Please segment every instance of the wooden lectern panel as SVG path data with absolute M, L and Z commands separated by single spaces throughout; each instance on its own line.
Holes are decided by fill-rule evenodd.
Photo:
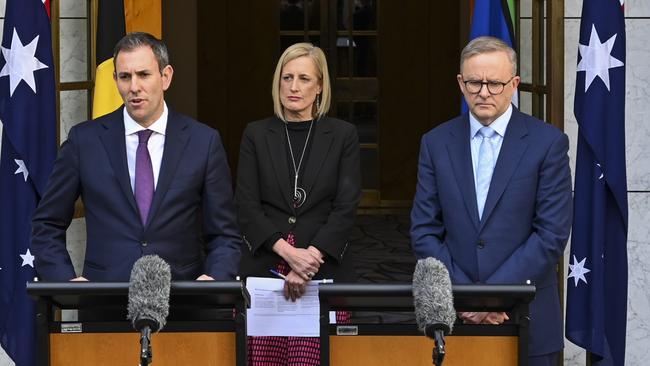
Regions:
M 56 333 L 50 335 L 50 366 L 91 365 L 95 366 L 138 365 L 140 348 L 139 339 L 139 333 L 87 333 L 65 334 Z M 235 333 L 225 332 L 196 332 L 192 333 L 174 332 L 155 333 L 152 337 L 153 365 L 160 366 L 196 365 L 217 366 L 234 366 L 236 362 L 236 354 Z
M 432 365 L 432 351 L 434 344 L 433 340 L 423 336 L 330 336 L 330 364 L 337 366 L 357 366 L 362 365 L 385 366 L 428 366 Z M 444 366 L 472 365 L 491 366 L 502 366 L 517 365 L 518 347 L 517 336 L 451 336 L 446 338 L 446 356 L 444 360 Z

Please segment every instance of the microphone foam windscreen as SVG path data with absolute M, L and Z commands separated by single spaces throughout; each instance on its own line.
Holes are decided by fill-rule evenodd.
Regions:
M 135 262 L 131 272 L 128 297 L 128 313 L 127 317 L 131 320 L 135 329 L 140 331 L 144 324 L 151 326 L 153 332 L 158 331 L 165 325 L 169 310 L 169 299 L 171 279 L 171 273 L 169 264 L 156 255 L 148 255 L 142 257 Z
M 424 332 L 427 325 L 440 324 L 448 325 L 450 332 L 456 319 L 456 312 L 454 308 L 451 280 L 448 271 L 443 263 L 436 259 L 430 257 L 425 259 L 421 259 L 417 262 L 413 276 L 413 293 L 416 321 L 419 329 Z

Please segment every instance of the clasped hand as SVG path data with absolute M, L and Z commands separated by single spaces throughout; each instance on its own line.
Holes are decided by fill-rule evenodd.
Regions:
M 294 301 L 302 296 L 306 290 L 305 285 L 319 272 L 320 265 L 324 263 L 323 256 L 319 250 L 313 246 L 306 248 L 296 248 L 287 243 L 284 239 L 280 239 L 274 246 L 274 250 L 287 262 L 291 269 L 285 280 L 284 292 L 285 299 Z
M 508 315 L 504 312 L 459 312 L 458 315 L 460 319 L 462 319 L 465 324 L 483 324 L 498 325 L 504 322 L 509 319 Z

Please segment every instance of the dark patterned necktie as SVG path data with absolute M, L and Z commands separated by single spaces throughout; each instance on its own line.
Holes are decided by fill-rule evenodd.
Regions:
M 147 146 L 148 141 L 153 131 L 151 130 L 143 130 L 138 132 L 139 141 L 136 153 L 135 180 L 135 196 L 143 225 L 146 224 L 154 192 L 154 178 L 152 164 L 149 152 Z

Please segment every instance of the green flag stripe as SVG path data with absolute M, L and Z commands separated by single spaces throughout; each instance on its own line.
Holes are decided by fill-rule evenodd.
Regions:
M 515 7 L 514 0 L 501 0 L 503 14 L 509 30 L 510 41 L 511 41 L 515 50 L 517 49 L 515 44 L 516 42 L 514 29 L 515 19 Z
M 508 12 L 509 10 L 510 17 L 512 24 L 515 24 L 515 0 L 507 0 Z

